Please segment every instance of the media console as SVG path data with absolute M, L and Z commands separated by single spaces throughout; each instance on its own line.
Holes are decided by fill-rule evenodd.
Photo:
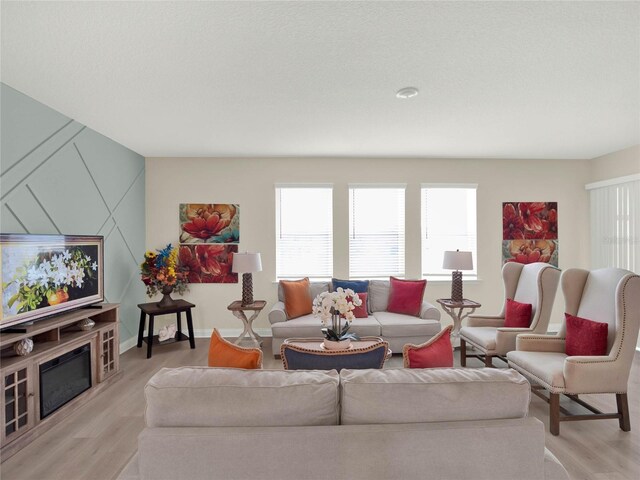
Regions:
M 39 435 L 61 421 L 119 377 L 119 304 L 100 304 L 90 309 L 81 309 L 39 321 L 24 327 L 24 333 L 0 333 L 1 374 L 0 410 L 1 444 L 0 459 L 4 461 L 29 443 Z M 14 353 L 14 345 L 29 337 L 34 343 L 33 351 L 24 357 Z M 79 321 L 92 319 L 96 325 L 86 332 L 77 326 Z

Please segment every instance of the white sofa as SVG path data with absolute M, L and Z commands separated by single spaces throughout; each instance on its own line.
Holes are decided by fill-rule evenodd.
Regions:
M 389 343 L 389 348 L 395 353 L 400 353 L 406 343 L 421 344 L 441 331 L 440 312 L 433 304 L 423 300 L 420 317 L 387 312 L 390 284 L 389 280 L 370 280 L 368 295 L 369 309 L 370 313 L 368 318 L 356 318 L 352 324 L 350 330 L 360 336 L 370 336 L 381 337 Z M 281 288 L 278 287 L 278 300 L 272 308 L 268 315 L 272 331 L 272 354 L 277 357 L 280 353 L 280 347 L 286 338 L 322 338 L 321 330 L 322 326 L 320 319 L 311 314 L 288 320 L 284 308 L 284 296 Z M 331 287 L 331 282 L 311 282 L 310 287 L 312 299 L 323 291 L 329 291 Z
M 184 367 L 160 370 L 146 385 L 146 427 L 139 436 L 137 453 L 119 476 L 119 480 L 206 479 L 367 479 L 520 479 L 569 479 L 566 470 L 545 447 L 544 425 L 528 415 L 531 388 L 525 378 L 513 370 L 479 369 L 412 369 L 317 371 L 244 370 Z

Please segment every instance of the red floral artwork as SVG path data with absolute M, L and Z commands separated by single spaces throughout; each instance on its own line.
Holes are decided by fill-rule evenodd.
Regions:
M 233 254 L 238 252 L 238 245 L 202 244 L 196 245 L 181 245 L 179 252 L 179 263 L 186 273 L 188 283 L 238 283 L 238 274 L 232 272 L 232 266 Z
M 543 262 L 558 266 L 558 225 L 557 202 L 505 202 L 502 209 L 503 223 L 503 246 L 502 251 L 503 263 L 516 262 L 525 264 L 537 262 Z

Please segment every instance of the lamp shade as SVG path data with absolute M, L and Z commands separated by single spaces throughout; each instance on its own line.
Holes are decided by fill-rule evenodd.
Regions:
M 445 251 L 444 254 L 443 268 L 451 270 L 473 270 L 472 252 L 464 251 L 458 251 Z
M 260 253 L 252 253 L 246 252 L 244 253 L 235 253 L 233 256 L 233 262 L 232 271 L 236 273 L 252 273 L 262 271 L 261 258 Z

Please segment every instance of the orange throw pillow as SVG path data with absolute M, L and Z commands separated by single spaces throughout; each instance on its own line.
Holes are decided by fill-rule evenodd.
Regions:
M 208 363 L 209 367 L 222 367 L 252 369 L 262 369 L 262 352 L 260 348 L 247 348 L 236 345 L 224 339 L 216 329 L 214 329 L 211 338 L 208 356 Z
M 310 283 L 308 278 L 295 281 L 280 281 L 284 295 L 285 311 L 288 320 L 312 313 L 312 300 L 310 290 Z

